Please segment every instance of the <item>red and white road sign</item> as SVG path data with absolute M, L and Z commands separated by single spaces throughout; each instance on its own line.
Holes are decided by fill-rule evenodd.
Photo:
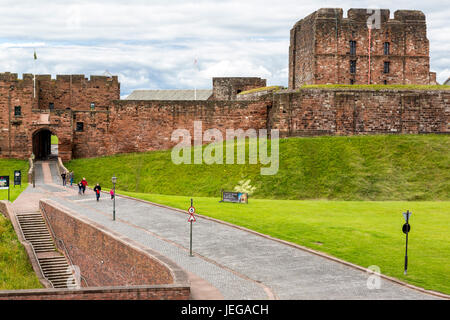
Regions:
M 194 217 L 195 209 L 192 205 L 188 210 L 188 211 L 190 215 L 189 219 L 188 217 L 188 222 L 196 222 L 195 215 Z

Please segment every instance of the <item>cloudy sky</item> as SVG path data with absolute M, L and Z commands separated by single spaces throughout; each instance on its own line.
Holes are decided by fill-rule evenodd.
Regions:
M 107 72 L 119 76 L 123 98 L 134 89 L 159 89 L 212 88 L 212 76 L 259 76 L 267 79 L 269 85 L 283 85 L 287 87 L 289 31 L 295 22 L 321 7 L 341 7 L 345 11 L 351 8 L 388 8 L 392 13 L 398 9 L 410 9 L 421 10 L 427 15 L 428 35 L 431 46 L 431 70 L 437 72 L 438 81 L 442 83 L 450 76 L 450 0 L 349 1 L 255 0 L 130 0 L 126 1 L 110 0 L 69 1 L 60 2 L 45 0 L 36 1 L 0 0 L 0 72 L 51 74 L 103 74 Z M 39 59 L 34 63 L 33 56 L 34 49 Z

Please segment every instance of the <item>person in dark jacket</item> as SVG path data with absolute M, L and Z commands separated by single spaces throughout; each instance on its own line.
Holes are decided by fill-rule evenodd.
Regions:
M 66 186 L 66 172 L 63 172 L 61 175 L 62 180 L 63 184 L 63 186 Z
M 95 191 L 97 201 L 99 201 L 100 196 L 101 188 L 99 184 L 100 183 L 97 183 L 93 190 L 94 190 L 94 193 Z

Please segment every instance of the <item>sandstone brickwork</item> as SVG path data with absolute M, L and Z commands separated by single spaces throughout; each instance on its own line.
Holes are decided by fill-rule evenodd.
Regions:
M 213 78 L 213 96 L 209 99 L 216 100 L 236 100 L 236 96 L 241 92 L 249 90 L 266 86 L 266 79 L 263 79 L 255 77 L 224 77 L 220 78 L 216 77 L 217 78 Z
M 376 12 L 365 9 L 348 9 L 347 18 L 343 18 L 343 10 L 338 8 L 322 8 L 296 23 L 290 32 L 289 65 L 289 89 L 296 89 L 305 84 L 436 84 L 436 73 L 430 73 L 429 42 L 427 38 L 425 16 L 421 11 L 405 10 L 395 11 L 394 18 L 390 19 L 390 11 L 385 9 Z M 369 38 L 368 20 L 375 22 L 371 25 L 371 33 Z M 355 70 L 351 70 L 351 60 L 355 65 Z M 385 64 L 389 65 L 389 70 L 385 70 Z M 352 50 L 352 40 L 355 46 Z

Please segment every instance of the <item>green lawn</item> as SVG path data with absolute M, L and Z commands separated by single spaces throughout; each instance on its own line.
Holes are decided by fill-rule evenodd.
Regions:
M 15 232 L 11 223 L 0 214 L 0 290 L 10 290 L 40 288 L 43 287 L 36 276 L 29 261 L 25 250 L 18 240 Z M 29 166 L 27 161 L 10 159 L 0 159 L 0 175 L 10 175 L 10 200 L 12 203 L 27 186 L 27 174 Z M 21 170 L 22 174 L 22 186 L 14 187 L 14 170 Z M 8 190 L 0 190 L 0 200 L 8 200 Z
M 43 288 L 33 270 L 25 250 L 18 240 L 15 232 L 10 221 L 9 221 L 0 214 L 0 290 L 11 290 L 26 289 Z
M 28 161 L 11 159 L 0 159 L 0 176 L 4 176 L 9 175 L 10 179 L 10 200 L 12 203 L 27 186 L 28 175 L 29 165 Z M 22 187 L 18 186 L 14 187 L 14 170 L 21 170 L 22 180 Z M 0 190 L 0 200 L 8 200 L 8 190 Z
M 281 239 L 321 251 L 364 267 L 375 265 L 379 266 L 383 274 L 392 276 L 417 286 L 450 294 L 450 243 L 449 239 L 450 227 L 450 201 L 441 202 L 373 201 L 302 201 L 249 199 L 249 204 L 218 203 L 219 198 L 194 197 L 194 205 L 198 213 L 238 225 Z M 117 191 L 120 193 L 186 210 L 190 205 L 190 197 L 132 193 Z M 405 244 L 405 236 L 401 230 L 404 220 L 402 213 L 408 209 L 413 212 L 410 222 L 411 230 L 409 241 L 409 261 L 408 276 L 403 275 Z
M 450 200 L 450 135 L 378 135 L 372 136 L 295 138 L 280 139 L 280 165 L 278 173 L 272 176 L 264 176 L 260 174 L 261 164 L 245 164 L 241 165 L 201 164 L 175 165 L 171 160 L 171 151 L 160 151 L 119 155 L 87 159 L 77 159 L 66 163 L 67 168 L 75 172 L 76 182 L 84 176 L 91 184 L 99 182 L 107 188 L 111 186 L 111 177 L 116 174 L 121 190 L 136 192 L 175 195 L 188 195 L 218 197 L 223 189 L 232 191 L 242 180 L 251 180 L 250 184 L 256 188 L 253 198 L 276 199 L 383 200 Z
M 54 145 L 58 145 L 59 141 L 57 136 L 53 135 L 51 137 L 51 144 Z

